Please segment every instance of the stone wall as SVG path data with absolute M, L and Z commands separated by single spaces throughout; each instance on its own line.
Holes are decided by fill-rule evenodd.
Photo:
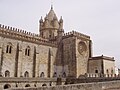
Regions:
M 21 77 L 25 76 L 25 72 L 27 72 L 29 73 L 29 77 L 40 77 L 40 75 L 43 71 L 44 72 L 44 76 L 48 78 L 48 74 L 50 74 L 49 76 L 51 77 L 52 77 L 54 72 L 54 68 L 53 65 L 56 59 L 56 53 L 57 49 L 56 47 L 52 47 L 47 45 L 38 44 L 30 42 L 19 40 L 12 39 L 3 37 L 0 37 L 0 73 L 4 78 L 5 76 L 5 72 L 8 71 L 10 72 L 9 77 Z M 25 55 L 27 47 L 29 50 L 29 55 Z M 11 50 L 10 52 L 7 52 L 7 48 L 9 49 L 8 51 L 10 50 L 10 46 L 11 46 Z M 51 66 L 50 70 L 49 71 L 48 73 L 48 68 L 50 68 L 47 66 Z M 49 63 L 48 61 L 52 60 L 50 61 L 53 61 Z M 9 47 L 7 47 L 8 45 Z M 48 65 L 49 64 L 51 65 Z
M 113 57 L 109 57 L 105 56 L 102 55 L 102 56 L 93 57 L 89 58 L 89 63 L 88 61 L 89 65 L 88 63 L 89 68 L 87 69 L 89 69 L 88 72 L 89 73 L 104 74 L 115 74 L 115 61 Z
M 14 78 L 16 77 L 12 78 L 6 77 L 7 78 L 1 77 L 0 78 L 0 90 L 11 88 L 17 88 L 15 87 L 19 88 L 30 87 L 34 88 L 35 87 L 50 86 L 62 85 L 65 84 L 66 79 L 63 78 L 59 80 L 58 78 L 39 78 L 41 77 L 35 78 L 23 78 L 25 77 L 16 78 L 18 77 Z
M 28 88 L 24 89 L 26 88 L 11 89 L 9 90 L 120 90 L 120 81 L 113 81 L 109 82 L 100 82 L 96 83 L 98 82 L 94 83 L 88 83 L 76 84 L 68 85 L 58 86 L 46 87 L 32 88 Z
M 76 77 L 76 64 L 75 51 L 75 37 L 71 37 L 63 39 L 63 56 L 64 60 L 63 58 L 64 62 L 64 67 L 65 65 L 64 69 L 66 73 L 68 76 L 72 76 Z

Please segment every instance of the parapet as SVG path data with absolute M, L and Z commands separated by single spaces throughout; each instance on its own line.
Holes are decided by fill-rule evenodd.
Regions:
M 26 41 L 34 43 L 47 45 L 50 46 L 55 46 L 58 44 L 54 41 L 50 41 L 44 38 L 40 37 L 40 35 L 38 34 L 33 33 L 25 31 L 25 30 L 20 29 L 8 26 L 2 25 L 0 23 L 0 34 L 1 36 L 10 38 L 20 40 Z
M 90 39 L 90 36 L 80 33 L 75 31 L 70 31 L 72 32 L 65 33 L 63 37 L 66 38 L 66 37 L 75 36 L 79 38 L 89 39 L 88 40 Z

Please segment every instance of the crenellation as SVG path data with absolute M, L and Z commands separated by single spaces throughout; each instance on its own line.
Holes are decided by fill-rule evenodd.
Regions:
M 20 29 L 18 29 L 18 32 L 20 32 Z
M 77 37 L 82 37 L 83 38 L 90 39 L 90 36 L 88 36 L 84 34 L 74 31 L 70 31 L 72 32 L 63 33 L 65 34 L 62 36 L 67 37 L 68 37 L 73 35 Z
M 18 40 L 22 39 L 26 41 L 37 43 L 46 44 L 46 45 L 50 45 L 54 44 L 55 46 L 55 43 L 49 42 L 45 39 L 43 38 L 42 40 L 41 37 L 37 34 L 29 32 L 26 31 L 21 29 L 15 28 L 8 26 L 2 25 L 0 24 L 1 25 L 0 32 L 1 35 L 4 36 L 16 39 L 20 39 Z
M 10 26 L 7 26 L 8 31 L 10 28 Z
M 4 29 L 4 25 L 2 25 L 3 30 Z
M 5 29 L 7 29 L 7 26 L 5 26 Z

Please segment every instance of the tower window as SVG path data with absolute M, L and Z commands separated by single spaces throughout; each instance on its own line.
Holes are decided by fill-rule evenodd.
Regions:
M 10 73 L 7 69 L 5 72 L 5 77 L 10 77 Z
M 6 53 L 11 53 L 12 51 L 12 44 L 10 43 L 9 42 L 6 48 Z
M 26 56 L 30 56 L 30 47 L 28 46 L 25 50 L 25 54 Z

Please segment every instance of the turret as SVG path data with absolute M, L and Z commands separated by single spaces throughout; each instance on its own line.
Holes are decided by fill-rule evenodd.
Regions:
M 47 14 L 46 15 L 46 16 L 44 20 L 44 26 L 45 28 L 49 28 L 49 22 Z
M 56 17 L 54 17 L 53 20 L 53 27 L 58 29 L 59 27 L 59 23 Z
M 59 29 L 63 29 L 63 22 L 62 15 L 59 21 L 59 26 L 60 24 Z
M 59 21 L 59 28 L 58 33 L 58 37 L 62 37 L 64 33 L 63 24 L 63 22 L 62 15 Z
M 42 16 L 40 20 L 39 21 L 39 25 L 40 23 L 39 27 L 39 31 L 42 29 L 43 25 L 43 21 Z
M 54 38 L 58 36 L 59 31 L 63 31 L 63 23 L 62 16 L 58 22 L 58 19 L 54 11 L 52 5 L 51 8 L 49 12 L 44 19 L 44 21 L 43 21 L 42 17 L 39 22 L 40 24 L 40 31 L 39 29 L 40 33 L 40 36 L 46 38 L 46 39 L 50 39 Z

